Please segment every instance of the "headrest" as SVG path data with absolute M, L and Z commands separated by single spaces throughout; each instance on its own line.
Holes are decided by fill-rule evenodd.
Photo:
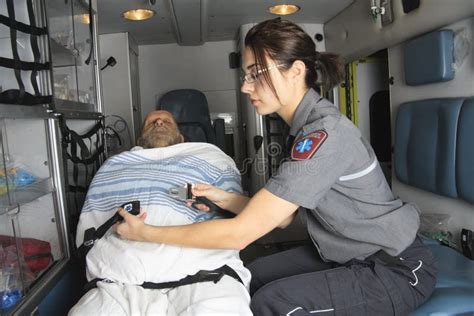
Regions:
M 437 99 L 417 101 L 405 103 L 400 106 L 396 119 L 394 156 L 395 174 L 400 181 L 405 183 L 437 194 L 455 198 L 461 198 L 474 204 L 474 168 L 471 164 L 474 160 L 474 151 L 472 144 L 472 135 L 474 135 L 474 99 L 455 98 L 451 99 Z
M 454 76 L 453 62 L 454 62 L 453 54 L 454 46 L 454 34 L 452 30 L 442 30 L 429 33 L 410 41 L 405 44 L 404 58 L 405 80 L 407 85 L 413 86 L 443 81 L 453 80 Z
M 207 100 L 204 94 L 198 90 L 190 89 L 171 90 L 161 97 L 159 104 L 159 109 L 168 111 L 173 114 L 174 117 L 178 123 L 187 122 L 193 122 L 197 121 L 208 122 L 210 125 L 210 118 Z
M 173 90 L 168 92 L 162 96 L 159 102 L 158 109 L 169 111 L 174 117 L 178 125 L 181 132 L 185 137 L 187 141 L 196 142 L 207 142 L 215 144 L 215 135 L 211 123 L 207 100 L 204 94 L 198 90 L 190 89 L 181 89 L 179 90 Z

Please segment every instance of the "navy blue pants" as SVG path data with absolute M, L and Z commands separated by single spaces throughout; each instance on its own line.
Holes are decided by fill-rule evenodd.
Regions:
M 385 261 L 372 258 L 364 261 L 354 260 L 344 265 L 322 261 L 316 249 L 311 245 L 296 248 L 269 256 L 257 259 L 248 266 L 252 273 L 251 292 L 252 296 L 251 307 L 254 314 L 259 316 L 288 315 L 294 316 L 307 315 L 407 315 L 426 300 L 433 292 L 436 281 L 436 266 L 434 258 L 429 249 L 417 238 L 411 245 L 396 258 L 401 264 L 389 264 Z

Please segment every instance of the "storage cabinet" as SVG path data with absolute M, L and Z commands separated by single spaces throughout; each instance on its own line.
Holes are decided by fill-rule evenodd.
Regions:
M 58 111 L 65 112 L 75 111 L 84 112 L 100 112 L 97 101 L 96 74 L 96 60 L 94 52 L 94 29 L 92 24 L 95 19 L 95 11 L 89 7 L 89 2 L 84 0 L 73 0 L 69 1 L 59 0 L 47 0 L 46 5 L 47 18 L 49 26 L 51 55 L 52 59 L 55 106 Z
M 58 123 L 53 114 L 45 110 L 26 108 L 22 116 L 17 113 L 8 114 L 8 110 L 11 106 L 0 105 L 2 116 L 0 120 L 0 260 L 1 267 L 0 288 L 0 312 L 5 314 L 30 310 L 34 308 L 34 297 L 38 299 L 45 293 L 50 279 L 59 274 L 69 257 L 69 246 L 67 238 L 67 221 L 64 203 L 64 185 L 62 181 L 62 161 L 60 157 L 58 134 Z
M 64 158 L 72 146 L 62 148 L 67 143 L 66 126 L 81 133 L 102 118 L 97 64 L 96 27 L 88 21 L 95 20 L 95 14 L 87 0 L 0 0 L 0 14 L 7 18 L 0 20 L 0 274 L 0 315 L 16 315 L 37 314 L 48 299 L 48 295 L 71 265 L 72 252 L 71 248 L 71 210 L 67 208 L 68 188 L 71 184 L 69 166 Z M 67 310 L 66 299 L 56 297 L 55 302 Z M 60 295 L 72 297 L 69 291 L 76 290 L 68 288 L 58 291 Z M 100 130 L 94 144 L 103 146 Z M 88 173 L 89 180 L 94 174 Z

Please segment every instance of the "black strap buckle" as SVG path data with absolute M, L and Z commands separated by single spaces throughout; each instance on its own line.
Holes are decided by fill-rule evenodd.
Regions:
M 84 240 L 83 244 L 87 247 L 92 247 L 95 242 L 96 238 L 96 229 L 92 227 L 84 231 Z

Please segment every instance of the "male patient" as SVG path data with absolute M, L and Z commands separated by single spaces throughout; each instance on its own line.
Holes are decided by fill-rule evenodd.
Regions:
M 241 315 L 252 315 L 249 306 L 250 299 L 247 290 L 251 274 L 243 265 L 236 250 L 195 249 L 161 244 L 123 240 L 111 229 L 96 242 L 86 257 L 88 280 L 101 279 L 97 286 L 85 294 L 71 310 L 70 315 Z M 113 215 L 121 204 L 138 199 L 147 215 L 144 222 L 154 225 L 178 225 L 219 218 L 219 214 L 197 210 L 172 197 L 167 193 L 170 188 L 190 183 L 205 182 L 229 191 L 240 191 L 240 177 L 233 161 L 214 145 L 203 143 L 185 143 L 171 114 L 165 111 L 154 111 L 147 115 L 141 135 L 137 143 L 141 146 L 112 157 L 105 162 L 95 176 L 90 186 L 80 218 L 76 239 L 77 246 L 82 245 L 84 231 L 91 227 L 98 227 Z M 177 281 L 203 270 L 215 270 L 225 265 L 235 270 L 242 282 L 226 274 L 217 282 L 203 282 L 157 290 L 139 286 L 145 282 L 159 283 Z

